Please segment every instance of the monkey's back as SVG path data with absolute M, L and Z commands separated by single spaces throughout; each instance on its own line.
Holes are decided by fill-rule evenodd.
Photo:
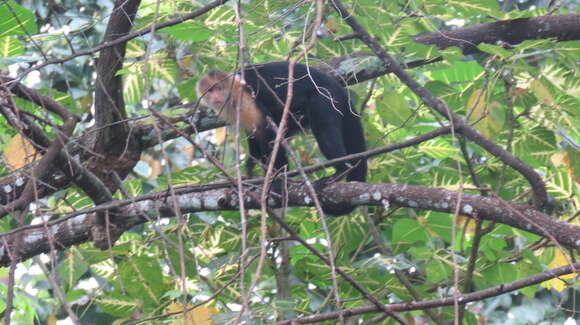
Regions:
M 346 114 L 352 115 L 348 95 L 345 89 L 332 77 L 320 71 L 302 64 L 295 64 L 294 69 L 293 96 L 291 106 L 291 111 L 295 116 L 289 120 L 289 127 L 291 132 L 300 127 L 295 122 L 299 122 L 301 127 L 309 127 L 307 110 L 312 108 L 309 104 L 309 98 L 321 96 L 326 100 L 325 109 L 334 110 L 337 115 L 342 116 Z M 255 98 L 261 110 L 267 115 L 271 116 L 274 121 L 280 122 L 288 89 L 288 62 L 270 62 L 268 63 L 252 65 L 245 68 L 244 73 L 247 89 Z
M 364 152 L 366 148 L 362 124 L 359 116 L 351 106 L 347 92 L 337 80 L 322 72 L 302 64 L 295 64 L 293 74 L 293 94 L 290 110 L 290 116 L 286 135 L 290 135 L 306 128 L 310 128 L 315 137 L 321 152 L 328 159 L 333 159 L 356 153 Z M 273 62 L 250 66 L 244 69 L 245 87 L 255 101 L 256 107 L 262 112 L 263 117 L 271 117 L 276 124 L 280 123 L 288 90 L 288 70 L 289 64 L 285 62 Z M 251 155 L 263 162 L 268 160 L 275 137 L 277 133 L 267 125 L 263 126 L 254 138 L 249 139 Z M 339 163 L 334 166 L 336 170 L 334 177 L 340 177 L 346 173 L 348 181 L 365 181 L 367 173 L 367 160 L 363 158 L 345 163 Z M 352 206 L 346 205 L 332 209 L 325 208 L 325 212 L 334 215 L 346 214 L 353 210 Z M 282 147 L 282 154 L 276 155 L 275 168 L 282 168 L 289 163 L 285 151 Z

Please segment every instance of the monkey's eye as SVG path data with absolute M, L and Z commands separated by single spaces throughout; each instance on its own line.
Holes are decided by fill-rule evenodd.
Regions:
M 221 90 L 221 86 L 217 85 L 215 85 L 213 86 L 208 89 L 208 93 L 212 93 L 216 91 L 220 91 Z

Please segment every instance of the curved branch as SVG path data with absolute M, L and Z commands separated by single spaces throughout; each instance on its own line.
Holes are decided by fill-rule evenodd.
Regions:
M 47 178 L 40 183 L 36 183 L 36 197 L 41 198 L 51 194 L 59 190 L 64 189 L 71 185 L 72 179 L 69 174 L 65 173 L 58 167 L 63 166 L 68 169 L 68 162 L 75 163 L 80 167 L 86 163 L 87 155 L 80 155 L 85 149 L 84 144 L 91 141 L 86 140 L 94 137 L 93 131 L 89 131 L 80 137 L 73 139 L 67 145 L 65 151 L 71 157 L 75 157 L 80 156 L 80 162 L 75 162 L 70 159 L 61 160 L 54 166 L 49 166 L 50 170 L 47 174 Z M 0 178 L 0 188 L 5 189 L 9 188 L 11 191 L 0 191 L 0 204 L 8 204 L 12 201 L 18 199 L 22 192 L 27 182 L 30 175 L 30 170 L 36 166 L 39 162 L 35 162 L 14 172 L 11 174 Z M 224 122 L 220 120 L 217 116 L 210 111 L 209 113 L 200 111 L 192 117 L 191 125 L 182 131 L 188 133 L 202 132 L 223 126 Z M 141 150 L 153 147 L 159 142 L 159 136 L 155 134 L 155 131 L 152 125 L 145 125 L 135 121 L 130 124 L 130 129 L 134 130 L 134 134 L 141 146 Z M 162 131 L 162 140 L 169 140 L 180 136 L 183 134 L 170 128 L 163 129 L 164 125 L 161 125 Z M 110 170 L 119 174 L 123 174 L 122 170 L 123 166 L 110 165 Z M 87 174 L 73 167 L 72 174 L 77 175 Z M 43 143 L 47 148 L 50 142 Z M 80 186 L 85 189 L 88 186 Z
M 442 189 L 396 184 L 366 183 L 351 182 L 347 183 L 336 183 L 325 188 L 319 197 L 323 205 L 374 205 L 378 206 L 391 205 L 450 213 L 455 213 L 455 207 L 459 204 L 461 215 L 482 219 L 504 224 L 545 237 L 556 238 L 560 244 L 578 250 L 580 246 L 580 227 L 548 216 L 526 205 L 517 205 L 500 199 L 462 193 Z M 115 216 L 117 225 L 126 231 L 136 225 L 163 217 L 174 217 L 174 201 L 179 202 L 181 213 L 189 213 L 205 211 L 239 210 L 236 190 L 232 187 L 211 189 L 211 184 L 175 188 L 176 200 L 166 200 L 171 195 L 166 191 L 153 193 L 128 200 L 110 202 L 88 210 L 78 212 L 67 217 L 45 224 L 24 227 L 0 235 L 0 266 L 10 265 L 10 255 L 7 248 L 11 247 L 17 239 L 23 239 L 24 244 L 19 247 L 20 258 L 25 259 L 50 250 L 49 240 L 54 240 L 53 246 L 61 250 L 88 241 L 90 225 L 86 220 L 89 213 L 114 208 L 118 208 L 119 214 Z M 313 202 L 305 186 L 300 183 L 291 183 L 288 188 L 288 206 L 312 206 Z M 260 186 L 244 187 L 245 207 L 251 209 L 260 209 Z M 281 203 L 272 198 L 270 208 L 281 208 Z M 215 186 L 223 187 L 222 183 Z
M 521 279 L 471 293 L 460 295 L 458 298 L 461 304 L 478 301 L 503 294 L 534 285 L 568 274 L 577 273 L 580 268 L 580 262 L 552 269 Z M 347 309 L 341 311 L 303 317 L 297 319 L 278 322 L 273 325 L 285 325 L 315 323 L 331 320 L 337 320 L 340 316 L 347 317 L 371 313 L 380 311 L 374 306 L 366 306 Z M 446 297 L 438 299 L 422 301 L 414 301 L 385 305 L 389 311 L 397 312 L 419 310 L 453 305 L 456 297 Z
M 419 35 L 415 37 L 415 42 L 427 45 L 436 45 L 441 49 L 456 46 L 462 49 L 464 55 L 471 54 L 480 52 L 476 46 L 482 43 L 495 44 L 499 42 L 506 43 L 511 45 L 518 44 L 526 40 L 548 39 L 554 38 L 558 41 L 563 41 L 576 40 L 580 39 L 580 14 L 567 14 L 565 15 L 553 15 L 524 18 L 481 24 L 459 28 L 449 31 L 438 31 Z
M 458 28 L 447 31 L 438 31 L 419 35 L 414 38 L 415 42 L 427 45 L 436 45 L 439 49 L 443 49 L 454 46 L 460 47 L 465 55 L 479 53 L 477 45 L 482 43 L 493 44 L 500 42 L 511 44 L 518 44 L 526 40 L 547 39 L 553 38 L 560 41 L 580 40 L 580 14 L 572 14 L 543 16 L 493 22 Z M 352 85 L 379 77 L 393 72 L 391 68 L 382 64 L 377 56 L 364 52 L 356 52 L 339 57 L 327 60 L 316 66 L 316 68 L 335 76 L 343 84 Z M 409 62 L 402 65 L 407 69 L 441 61 L 441 57 Z M 356 32 L 353 37 L 360 37 Z
M 94 150 L 98 153 L 104 153 L 113 149 L 117 155 L 124 150 L 111 145 L 119 139 L 127 139 L 128 132 L 123 94 L 122 76 L 117 73 L 122 69 L 125 56 L 127 42 L 120 42 L 115 45 L 102 50 L 96 66 L 97 77 L 95 85 L 95 125 L 97 132 Z M 109 20 L 104 37 L 104 42 L 110 42 L 129 34 L 141 0 L 117 0 Z
M 382 61 L 385 66 L 389 67 L 396 76 L 416 94 L 422 99 L 424 103 L 438 112 L 449 120 L 454 128 L 456 130 L 520 173 L 526 178 L 532 188 L 533 194 L 533 202 L 536 207 L 543 207 L 547 204 L 548 200 L 547 192 L 543 180 L 534 170 L 534 169 L 494 142 L 484 136 L 465 122 L 463 118 L 451 111 L 445 103 L 423 87 L 406 72 L 371 36 L 358 22 L 354 17 L 339 0 L 332 0 L 332 3 L 339 15 L 347 22 L 360 38 Z
M 41 182 L 46 176 L 50 175 L 51 167 L 55 165 L 63 166 L 55 163 L 62 159 L 62 150 L 72 134 L 78 120 L 78 117 L 72 113 L 61 104 L 49 97 L 41 94 L 23 85 L 8 77 L 0 77 L 0 87 L 6 96 L 0 105 L 0 110 L 11 125 L 39 147 L 44 154 L 40 160 L 36 163 L 27 179 L 20 184 L 19 195 L 16 196 L 16 188 L 10 187 L 3 187 L 3 196 L 10 196 L 14 197 L 13 201 L 4 205 L 0 206 L 0 218 L 16 209 L 20 209 L 27 205 L 33 200 L 37 198 L 36 185 Z M 57 114 L 63 119 L 63 124 L 57 131 L 56 138 L 52 142 L 44 131 L 25 116 L 19 113 L 19 111 L 11 97 L 15 95 L 32 102 L 41 107 Z

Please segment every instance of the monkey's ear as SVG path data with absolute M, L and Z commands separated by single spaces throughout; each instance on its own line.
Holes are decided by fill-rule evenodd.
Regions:
M 235 74 L 234 76 L 234 80 L 238 82 L 243 85 L 246 85 L 246 83 L 244 79 L 243 81 L 240 74 Z

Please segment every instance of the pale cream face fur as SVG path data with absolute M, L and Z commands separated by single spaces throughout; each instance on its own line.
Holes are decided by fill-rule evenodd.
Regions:
M 230 124 L 235 124 L 237 116 L 236 110 L 240 101 L 240 124 L 249 132 L 253 132 L 258 129 L 263 122 L 263 118 L 260 111 L 257 107 L 254 99 L 245 89 L 242 83 L 237 77 L 221 71 L 215 70 L 199 80 L 197 84 L 197 91 L 202 103 L 213 108 L 218 113 L 221 118 Z

